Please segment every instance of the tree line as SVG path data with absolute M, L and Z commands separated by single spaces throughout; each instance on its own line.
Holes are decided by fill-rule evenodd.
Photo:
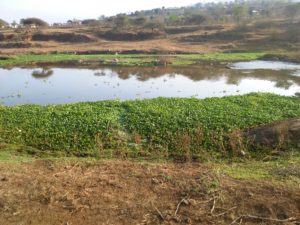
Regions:
M 242 21 L 247 21 L 256 19 L 267 18 L 269 19 L 274 18 L 288 18 L 293 20 L 300 16 L 300 2 L 295 2 L 291 0 L 236 0 L 232 2 L 208 3 L 199 3 L 189 7 L 173 8 L 160 8 L 149 10 L 138 11 L 128 14 L 120 14 L 108 17 L 104 16 L 100 16 L 98 19 L 74 20 L 70 20 L 64 25 L 101 26 L 109 26 L 118 29 L 125 28 L 130 26 L 134 27 L 149 28 L 151 29 L 160 28 L 167 26 L 199 25 L 205 23 L 225 23 L 229 22 L 238 23 Z M 19 23 L 14 22 L 10 24 L 5 21 L 0 19 L 0 27 L 11 25 L 12 27 L 16 27 L 17 25 L 26 26 L 46 27 L 50 25 L 47 22 L 39 18 L 24 18 L 26 19 L 21 19 Z M 53 25 L 57 26 L 62 24 L 57 23 Z

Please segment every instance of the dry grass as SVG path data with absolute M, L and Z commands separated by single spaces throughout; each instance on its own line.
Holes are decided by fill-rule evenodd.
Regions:
M 95 28 L 84 27 L 70 28 L 50 28 L 39 30 L 32 30 L 28 34 L 32 35 L 39 33 L 50 36 L 57 33 L 78 35 L 76 37 L 86 37 L 93 41 L 89 43 L 84 42 L 72 43 L 65 40 L 67 42 L 43 41 L 30 41 L 31 46 L 20 48 L 16 47 L 8 48 L 2 48 L 0 54 L 23 54 L 33 52 L 41 53 L 54 52 L 102 51 L 109 50 L 113 52 L 132 51 L 173 53 L 171 52 L 199 53 L 229 51 L 255 51 L 282 52 L 291 51 L 295 52 L 300 49 L 300 42 L 298 36 L 298 30 L 299 22 L 290 23 L 290 21 L 282 20 L 267 21 L 269 20 L 235 26 L 234 24 L 225 24 L 210 26 L 188 27 L 167 27 L 165 32 L 158 32 L 161 34 L 150 39 L 144 37 L 140 40 L 130 41 L 117 41 L 109 40 L 109 36 L 105 40 L 97 35 L 100 33 L 110 32 L 110 28 L 105 27 Z M 14 39 L 19 40 L 24 39 L 28 32 L 20 29 L 16 31 L 8 30 L 0 31 L 7 36 L 14 36 Z M 136 30 L 131 28 L 126 30 L 138 37 L 139 32 L 143 33 L 151 32 L 148 30 Z M 2 41 L 3 45 L 8 41 Z
M 210 167 L 198 164 L 175 164 L 169 163 L 157 164 L 116 161 L 97 162 L 89 161 L 84 162 L 76 161 L 63 162 L 59 161 L 40 160 L 32 163 L 15 166 L 0 164 L 0 221 L 5 221 L 5 225 L 26 224 L 46 225 L 67 224 L 72 225 L 109 224 L 234 224 L 242 219 L 245 224 L 274 224 L 274 221 L 285 221 L 289 224 L 300 218 L 300 197 L 298 189 L 285 188 L 260 180 L 236 180 L 222 174 L 216 175 Z
M 242 50 L 247 51 L 257 50 L 262 51 L 296 51 L 299 47 L 299 40 L 296 35 L 291 35 L 291 32 L 297 34 L 298 27 L 299 23 L 292 23 L 288 21 L 264 21 L 236 26 L 232 24 L 224 24 L 207 27 L 208 26 L 190 27 L 171 27 L 166 29 L 166 33 L 161 32 L 161 35 L 153 37 L 153 39 L 145 40 L 148 38 L 143 37 L 144 40 L 127 41 L 117 41 L 109 40 L 109 36 L 105 39 L 98 36 L 99 32 L 104 34 L 111 30 L 108 28 L 90 28 L 86 27 L 70 28 L 51 28 L 29 31 L 30 35 L 41 33 L 46 36 L 61 34 L 73 34 L 79 37 L 85 37 L 94 40 L 88 43 L 84 42 L 72 43 L 66 39 L 65 42 L 45 41 L 30 41 L 31 47 L 16 48 L 2 48 L 0 54 L 24 54 L 32 52 L 42 53 L 53 52 L 67 52 L 90 51 L 105 51 L 109 50 L 113 52 L 130 51 L 134 50 L 145 52 L 161 52 L 170 53 L 174 52 L 197 53 L 229 51 L 238 51 Z M 20 40 L 27 35 L 25 30 L 20 30 L 14 31 L 10 30 L 0 31 L 7 36 L 11 35 Z M 129 29 L 131 33 L 138 37 L 139 32 L 149 32 L 146 30 L 139 30 Z M 2 40 L 2 44 L 8 42 Z

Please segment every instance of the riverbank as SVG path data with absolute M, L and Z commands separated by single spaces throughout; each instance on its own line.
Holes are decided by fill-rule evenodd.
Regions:
M 267 54 L 263 56 L 262 57 L 261 59 L 265 60 L 280 61 L 287 62 L 300 63 L 300 54 L 298 53 L 281 53 L 277 54 L 275 53 L 273 54 Z
M 196 64 L 200 62 L 221 62 L 244 61 L 248 61 L 258 59 L 264 56 L 266 53 L 253 53 L 250 52 L 246 53 L 216 53 L 194 54 L 174 54 L 170 55 L 150 54 L 82 54 L 35 54 L 27 55 L 5 56 L 0 57 L 0 67 L 25 66 L 62 65 L 76 65 L 78 66 L 83 65 L 87 66 L 104 65 L 137 66 L 161 66 L 172 65 L 176 66 L 183 65 L 189 65 Z
M 242 96 L 234 96 L 219 98 L 210 98 L 202 100 L 195 99 L 161 98 L 146 100 L 124 101 L 106 101 L 60 105 L 49 105 L 45 106 L 33 105 L 23 105 L 11 107 L 0 106 L 0 142 L 17 144 L 29 146 L 28 151 L 39 154 L 40 150 L 62 155 L 90 156 L 104 158 L 120 157 L 133 158 L 137 157 L 154 158 L 178 158 L 204 160 L 211 158 L 235 157 L 241 155 L 241 148 L 247 150 L 247 157 L 260 157 L 265 154 L 269 155 L 270 151 L 254 151 L 243 146 L 238 132 L 249 128 L 282 120 L 300 117 L 300 103 L 297 97 L 285 97 L 272 94 L 249 94 Z M 231 142 L 235 139 L 235 144 Z

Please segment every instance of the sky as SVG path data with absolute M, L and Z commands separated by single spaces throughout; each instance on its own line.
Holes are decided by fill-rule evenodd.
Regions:
M 178 7 L 191 5 L 195 3 L 212 1 L 214 0 L 0 0 L 0 18 L 10 22 L 16 20 L 18 23 L 21 18 L 37 17 L 45 20 L 50 23 L 57 22 L 64 22 L 70 19 L 82 19 L 97 18 L 102 15 L 111 16 L 120 13 L 125 13 L 140 10 L 163 7 Z

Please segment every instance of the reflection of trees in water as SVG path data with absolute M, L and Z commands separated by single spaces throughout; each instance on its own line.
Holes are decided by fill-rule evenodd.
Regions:
M 194 81 L 198 81 L 206 79 L 213 80 L 219 79 L 223 74 L 224 73 L 219 73 L 214 70 L 213 71 L 202 67 L 197 66 L 199 67 L 189 66 L 191 67 L 131 67 L 119 68 L 121 67 L 112 68 L 113 71 L 119 74 L 119 78 L 124 80 L 129 79 L 132 75 L 136 76 L 138 80 L 142 81 L 146 81 L 150 79 L 157 78 L 164 76 L 174 77 L 177 75 L 181 75 L 186 77 Z
M 294 72 L 293 75 L 293 76 L 297 76 L 300 77 L 300 70 L 298 70 Z
M 42 68 L 42 70 L 36 70 L 32 72 L 32 76 L 37 79 L 41 79 L 46 78 L 52 75 L 53 75 L 54 72 L 52 72 L 54 71 L 48 68 Z
M 294 84 L 294 82 L 290 80 L 281 80 L 283 81 L 278 81 L 275 86 L 278 88 L 281 88 L 287 90 Z
M 275 83 L 277 88 L 289 89 L 293 84 L 300 85 L 300 77 L 294 76 L 292 71 L 281 71 L 259 70 L 248 71 L 236 70 L 227 69 L 222 66 L 199 65 L 197 66 L 167 67 L 118 67 L 110 68 L 111 73 L 116 73 L 120 79 L 126 80 L 133 76 L 134 76 L 140 81 L 146 81 L 150 79 L 157 78 L 164 76 L 173 77 L 176 75 L 181 75 L 195 81 L 208 80 L 213 81 L 217 81 L 225 78 L 227 84 L 232 85 L 239 85 L 243 79 L 252 79 L 267 80 Z M 102 71 L 108 71 L 106 69 Z
M 227 77 L 227 82 L 225 82 L 229 85 L 234 85 L 238 86 L 240 83 L 242 79 L 241 77 L 237 76 L 223 75 Z
M 248 75 L 249 78 L 253 78 L 266 80 L 270 81 L 275 82 L 275 87 L 280 88 L 287 90 L 293 85 L 297 85 L 300 86 L 300 77 L 293 76 L 293 72 L 287 70 L 277 71 L 255 70 L 257 71 L 253 71 L 253 73 Z

